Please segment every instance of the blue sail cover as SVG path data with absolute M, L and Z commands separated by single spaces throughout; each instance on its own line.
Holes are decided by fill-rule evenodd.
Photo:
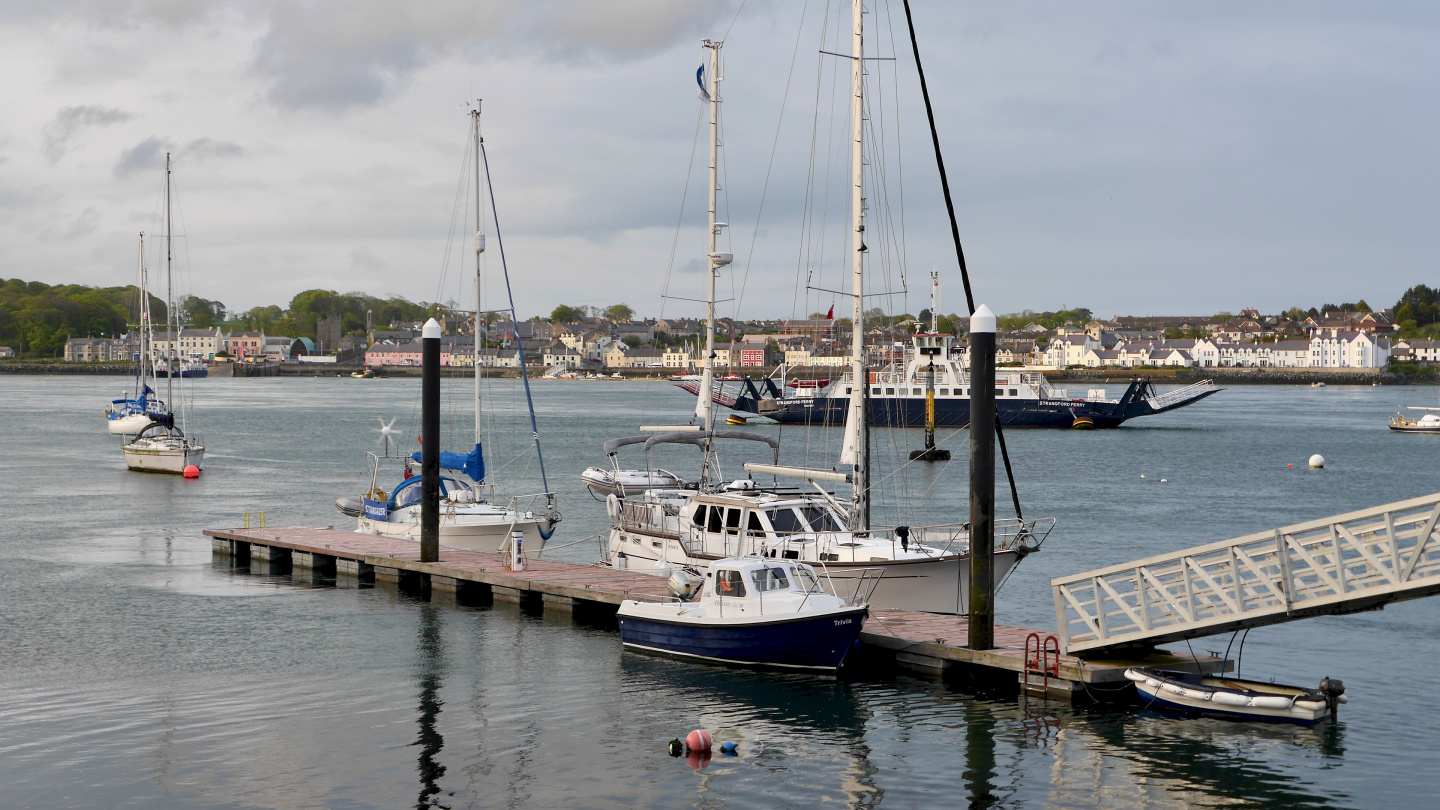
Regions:
M 484 480 L 485 468 L 482 447 L 478 442 L 470 453 L 464 454 L 444 451 L 440 451 L 440 468 L 445 469 L 462 471 L 474 481 L 481 484 Z M 423 451 L 412 453 L 412 459 L 416 462 L 422 462 Z

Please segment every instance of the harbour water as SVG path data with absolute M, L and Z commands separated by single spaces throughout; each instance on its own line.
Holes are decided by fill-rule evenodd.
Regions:
M 1351 699 L 1336 724 L 1303 729 L 1160 717 L 1112 707 L 1078 708 L 966 691 L 963 686 L 877 672 L 830 680 L 728 671 L 622 653 L 615 631 L 509 608 L 443 608 L 386 587 L 345 588 L 249 574 L 213 558 L 202 528 L 233 524 L 263 508 L 271 525 L 346 525 L 331 502 L 358 489 L 383 416 L 415 449 L 419 380 L 211 379 L 196 383 L 198 426 L 210 449 L 199 481 L 126 472 L 99 410 L 121 385 L 119 378 L 5 376 L 1 468 L 8 487 L 0 549 L 0 805 L 7 807 L 586 807 L 975 806 L 1132 807 L 1257 806 L 1392 807 L 1429 805 L 1440 756 L 1430 739 L 1440 717 L 1432 666 L 1440 657 L 1440 602 L 1423 599 L 1353 616 L 1320 618 L 1252 631 L 1244 649 L 1244 674 L 1309 685 L 1326 675 L 1345 680 Z M 1028 558 L 997 599 L 1001 622 L 1053 628 L 1050 577 L 1440 490 L 1440 436 L 1394 436 L 1384 422 L 1397 406 L 1434 398 L 1432 389 L 1234 387 L 1194 407 L 1108 431 L 1007 433 L 1027 516 L 1056 516 L 1060 523 L 1041 553 Z M 600 443 L 644 424 L 683 421 L 694 399 L 662 382 L 535 382 L 547 471 L 566 517 L 551 545 L 576 542 L 606 527 L 605 511 L 577 483 L 580 469 L 603 460 Z M 908 493 L 896 515 L 913 524 L 965 520 L 965 433 L 941 434 L 957 460 L 947 466 L 881 464 L 887 488 Z M 491 423 L 516 430 L 486 447 L 490 466 L 518 492 L 539 491 L 518 382 L 490 384 Z M 717 756 L 701 771 L 665 754 L 666 741 L 700 725 L 740 744 L 738 758 Z M 793 463 L 833 453 L 834 433 L 785 429 L 783 459 Z M 882 461 L 919 446 L 921 431 L 876 436 Z M 463 381 L 449 381 L 448 422 L 468 426 Z M 553 552 L 557 560 L 592 561 L 599 546 L 592 540 Z M 695 459 L 676 447 L 661 466 L 688 472 Z M 1229 638 L 1210 638 L 1194 649 L 1223 651 Z M 1324 471 L 1305 468 L 1313 452 L 1329 460 Z

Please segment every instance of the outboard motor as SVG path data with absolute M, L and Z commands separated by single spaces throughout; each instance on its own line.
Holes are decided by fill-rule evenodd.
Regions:
M 683 570 L 677 570 L 668 578 L 668 590 L 671 595 L 683 601 L 690 601 L 699 591 L 703 580 L 690 574 Z
M 1343 682 L 1339 680 L 1331 679 L 1327 676 L 1320 682 L 1318 691 L 1324 696 L 1332 716 L 1338 718 L 1338 705 L 1345 701 L 1344 696 L 1345 688 Z

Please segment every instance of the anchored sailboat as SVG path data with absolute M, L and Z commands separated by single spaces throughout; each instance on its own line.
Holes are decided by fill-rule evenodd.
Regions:
M 169 414 L 165 402 L 161 400 L 149 383 L 156 378 L 154 364 L 150 354 L 152 330 L 147 275 L 144 252 L 144 233 L 139 234 L 137 293 L 137 317 L 134 392 L 111 401 L 106 408 L 107 427 L 111 434 L 136 435 L 152 423 L 165 421 Z
M 183 474 L 193 466 L 197 471 L 202 467 L 205 449 L 199 437 L 188 433 L 187 409 L 182 404 L 178 425 L 173 411 L 151 416 L 152 422 L 121 447 L 128 468 L 137 471 Z M 173 245 L 170 156 L 167 152 L 165 174 L 165 230 L 167 331 L 171 337 L 167 344 L 172 352 L 180 343 L 172 337 L 179 333 L 179 321 L 175 304 L 173 276 Z M 175 403 L 175 383 L 173 377 L 167 374 L 165 402 Z M 148 324 L 148 301 L 142 292 L 143 321 Z M 167 362 L 179 362 L 167 356 Z M 150 343 L 148 331 L 144 342 Z M 147 354 L 151 347 L 145 346 Z

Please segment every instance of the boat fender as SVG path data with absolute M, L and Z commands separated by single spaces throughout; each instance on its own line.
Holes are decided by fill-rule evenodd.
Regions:
M 1287 709 L 1291 707 L 1295 699 L 1281 696 L 1265 695 L 1261 695 L 1251 699 L 1250 704 L 1256 708 L 1275 709 Z
M 713 742 L 711 734 L 706 729 L 695 729 L 688 733 L 685 741 L 687 750 L 692 751 L 706 752 L 710 750 Z
M 720 749 L 723 754 L 733 756 L 737 755 L 738 743 L 730 741 L 728 741 L 721 744 Z
M 1179 693 L 1188 698 L 1199 701 L 1210 700 L 1213 693 L 1205 690 L 1188 689 L 1182 688 Z
M 613 493 L 607 496 L 606 503 L 607 513 L 612 521 L 619 521 L 621 514 L 621 507 L 619 498 Z
M 1322 698 L 1304 698 L 1295 700 L 1294 707 L 1310 711 L 1317 711 L 1325 707 L 1327 702 Z
M 1337 697 L 1337 703 L 1342 704 L 1348 704 L 1348 697 L 1349 696 L 1342 694 Z
M 1250 698 L 1244 695 L 1233 692 L 1223 691 L 1217 691 L 1212 698 L 1212 702 L 1223 705 L 1239 707 L 1250 705 Z
M 684 744 L 677 738 L 671 740 L 668 745 L 668 752 L 671 757 L 678 757 L 684 754 Z
M 1134 669 L 1127 669 L 1124 674 L 1127 679 L 1136 682 L 1145 682 L 1148 680 L 1146 675 Z
M 1152 678 L 1147 678 L 1144 683 L 1149 687 L 1157 689 L 1160 687 L 1161 683 L 1159 680 Z

